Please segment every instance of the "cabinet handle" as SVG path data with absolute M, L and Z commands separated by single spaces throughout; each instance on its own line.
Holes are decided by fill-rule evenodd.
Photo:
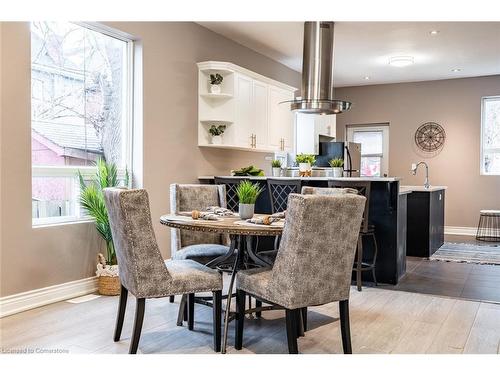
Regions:
M 254 148 L 256 148 L 256 134 L 254 134 Z

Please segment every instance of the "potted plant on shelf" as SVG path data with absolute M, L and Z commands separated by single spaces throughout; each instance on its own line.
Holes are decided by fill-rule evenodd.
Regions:
M 211 136 L 212 136 L 211 141 L 212 144 L 222 144 L 222 136 L 225 131 L 226 127 L 225 125 L 212 125 L 208 130 Z
M 97 171 L 90 182 L 86 184 L 80 171 L 78 171 L 78 176 L 80 184 L 80 204 L 95 221 L 96 228 L 99 234 L 104 240 L 106 244 L 106 256 L 100 253 L 98 255 L 98 261 L 96 274 L 98 277 L 98 285 L 99 293 L 103 295 L 120 295 L 120 281 L 118 275 L 118 266 L 107 212 L 104 201 L 103 189 L 109 187 L 116 187 L 120 186 L 118 178 L 116 165 L 112 163 L 106 163 L 101 157 L 96 161 Z M 129 179 L 128 172 L 126 172 L 124 185 L 128 186 Z
M 316 161 L 315 156 L 316 155 L 308 154 L 298 154 L 296 157 L 296 163 L 298 164 L 299 168 L 299 175 L 302 176 L 311 176 L 312 172 L 311 173 L 312 167 Z
M 210 74 L 210 92 L 214 94 L 220 94 L 221 92 L 221 88 L 220 86 L 223 80 L 223 78 L 220 74 L 216 73 L 217 74 Z
M 255 203 L 258 196 L 262 193 L 263 189 L 258 183 L 253 183 L 247 180 L 245 180 L 240 182 L 236 188 L 236 193 L 239 200 L 239 216 L 244 220 L 252 218 L 254 214 L 255 207 Z
M 334 158 L 329 161 L 329 164 L 332 168 L 333 173 L 333 177 L 341 177 L 343 176 L 343 172 L 344 160 L 340 158 Z
M 272 170 L 272 176 L 275 177 L 280 177 L 281 173 L 281 167 L 282 165 L 280 160 L 279 160 L 276 159 L 271 162 Z

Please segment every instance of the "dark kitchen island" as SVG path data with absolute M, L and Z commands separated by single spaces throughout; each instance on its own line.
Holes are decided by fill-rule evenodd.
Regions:
M 376 275 L 378 283 L 396 284 L 406 271 L 406 197 L 407 191 L 400 192 L 400 178 L 396 177 L 379 178 L 357 177 L 344 177 L 340 178 L 322 177 L 307 177 L 297 178 L 281 177 L 281 179 L 300 179 L 303 186 L 328 187 L 328 180 L 357 181 L 369 181 L 371 185 L 371 190 L 369 222 L 374 225 L 378 248 L 378 256 L 376 266 Z M 225 178 L 237 180 L 248 180 L 259 183 L 265 190 L 259 197 L 256 203 L 256 213 L 271 213 L 271 205 L 267 188 L 267 177 L 239 176 L 219 176 Z M 205 184 L 214 184 L 214 176 L 200 176 L 199 182 Z M 365 252 L 367 256 L 373 253 L 371 241 L 367 240 L 365 244 Z M 372 281 L 371 272 L 363 272 L 363 281 Z M 261 245 L 269 246 L 270 241 L 261 241 Z

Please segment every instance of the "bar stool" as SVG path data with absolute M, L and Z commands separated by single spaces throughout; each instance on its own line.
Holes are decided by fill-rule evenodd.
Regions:
M 214 181 L 215 185 L 225 185 L 226 189 L 226 207 L 230 210 L 237 213 L 239 209 L 239 201 L 236 193 L 236 189 L 240 182 L 245 179 L 237 179 L 227 178 L 215 176 Z
M 356 283 L 358 291 L 362 291 L 362 280 L 361 278 L 362 272 L 371 271 L 374 283 L 377 285 L 376 272 L 376 264 L 378 249 L 375 233 L 375 229 L 374 225 L 369 224 L 369 210 L 370 206 L 371 184 L 369 181 L 350 181 L 328 180 L 328 186 L 332 188 L 349 188 L 357 190 L 359 194 L 366 198 L 365 209 L 363 215 L 363 219 L 358 238 L 357 251 L 355 264 L 353 269 L 356 273 Z M 374 249 L 371 261 L 363 261 L 364 256 L 363 241 L 363 237 L 370 237 L 373 241 Z
M 500 210 L 480 210 L 480 217 L 477 231 L 476 235 L 476 239 L 480 241 L 496 242 L 500 242 Z
M 286 211 L 288 199 L 289 194 L 294 193 L 300 193 L 301 187 L 301 179 L 289 179 L 285 180 L 281 179 L 273 179 L 267 178 L 267 185 L 271 204 L 272 212 L 273 213 Z

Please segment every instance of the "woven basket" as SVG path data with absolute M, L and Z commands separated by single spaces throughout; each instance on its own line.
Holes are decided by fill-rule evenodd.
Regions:
M 98 290 L 99 294 L 104 295 L 111 296 L 115 296 L 120 294 L 121 287 L 120 280 L 118 276 L 99 276 L 98 279 Z

